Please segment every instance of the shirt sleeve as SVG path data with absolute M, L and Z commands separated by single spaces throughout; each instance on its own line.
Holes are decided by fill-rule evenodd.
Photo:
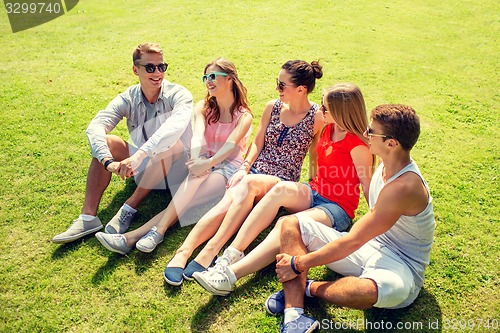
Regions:
M 193 99 L 191 93 L 183 87 L 177 85 L 177 89 L 166 99 L 165 103 L 172 103 L 173 107 L 171 116 L 166 119 L 165 121 L 145 143 L 139 148 L 147 153 L 151 157 L 170 148 L 176 141 L 180 139 L 182 135 L 191 124 L 191 122 L 193 111 Z
M 107 144 L 106 135 L 125 117 L 130 113 L 130 103 L 120 96 L 116 96 L 109 104 L 106 109 L 102 110 L 96 115 L 87 128 L 86 132 L 90 147 L 92 156 L 100 161 L 104 158 L 112 158 L 112 155 Z

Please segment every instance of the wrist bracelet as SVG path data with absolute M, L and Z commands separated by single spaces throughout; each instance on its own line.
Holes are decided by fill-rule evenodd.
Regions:
M 294 263 L 297 270 L 298 271 L 301 273 L 305 270 L 303 269 L 301 269 L 299 261 L 300 256 L 296 256 L 295 262 Z
M 105 170 L 108 171 L 109 171 L 108 168 L 109 164 L 113 163 L 114 161 L 115 163 L 115 160 L 111 158 L 111 159 L 106 160 L 103 165 L 104 165 Z
M 296 269 L 295 266 L 295 258 L 297 257 L 293 256 L 291 260 L 291 267 L 294 273 L 298 275 L 302 273 Z

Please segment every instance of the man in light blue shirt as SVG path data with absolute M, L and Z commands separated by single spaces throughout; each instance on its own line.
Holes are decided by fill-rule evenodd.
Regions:
M 162 184 L 167 174 L 180 173 L 175 178 L 183 179 L 183 173 L 187 172 L 181 161 L 186 157 L 192 132 L 191 123 L 193 108 L 192 95 L 185 87 L 164 80 L 164 74 L 168 66 L 164 61 L 161 46 L 154 43 L 146 43 L 138 46 L 133 53 L 133 73 L 139 77 L 139 84 L 130 87 L 110 102 L 106 109 L 99 112 L 91 122 L 86 131 L 93 157 L 88 172 L 85 199 L 81 214 L 66 231 L 52 238 L 53 243 L 67 243 L 100 230 L 103 226 L 96 213 L 103 194 L 109 184 L 113 172 L 123 179 L 134 177 L 137 184 L 135 191 L 106 226 L 105 231 L 109 233 L 122 233 L 127 230 L 139 204 L 152 190 Z M 127 142 L 118 136 L 109 134 L 124 117 L 126 120 L 131 142 Z M 177 160 L 182 167 L 171 168 Z

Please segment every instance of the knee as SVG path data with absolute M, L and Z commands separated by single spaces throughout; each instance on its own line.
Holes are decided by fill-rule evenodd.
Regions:
M 128 151 L 127 145 L 124 140 L 117 136 L 115 135 L 110 134 L 106 135 L 106 142 L 109 149 L 114 158 L 118 160 L 122 160 L 128 157 L 130 154 Z
M 384 284 L 379 288 L 378 293 L 378 298 L 377 303 L 373 306 L 383 308 L 398 308 L 402 304 L 409 298 L 412 288 L 411 284 L 400 279 L 396 279 L 389 283 Z
M 270 196 L 274 198 L 286 197 L 287 195 L 287 184 L 284 182 L 279 182 L 271 188 L 266 195 Z
M 293 232 L 300 231 L 300 227 L 298 219 L 295 215 L 289 215 L 283 217 L 278 220 L 277 225 L 279 222 L 281 230 L 281 233 Z
M 240 192 L 251 193 L 255 190 L 252 189 L 255 187 L 255 181 L 253 175 L 245 175 L 247 176 L 243 177 L 239 185 L 238 185 Z M 244 189 L 243 191 L 241 190 Z

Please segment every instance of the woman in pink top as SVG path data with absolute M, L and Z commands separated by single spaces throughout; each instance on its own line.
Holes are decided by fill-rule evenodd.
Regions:
M 200 204 L 225 194 L 227 182 L 243 163 L 243 155 L 245 151 L 247 140 L 251 133 L 252 114 L 248 107 L 247 91 L 238 77 L 237 70 L 232 62 L 223 58 L 218 58 L 206 65 L 202 79 L 208 91 L 205 99 L 197 103 L 195 110 L 194 132 L 191 144 L 191 158 L 187 163 L 189 175 L 180 186 L 166 209 L 158 214 L 138 229 L 122 234 L 111 234 L 99 233 L 95 235 L 108 250 L 123 254 L 128 253 L 135 245 L 141 252 L 151 252 L 161 242 L 167 229 L 173 225 L 186 210 L 196 204 Z M 190 224 L 180 220 L 182 226 Z

